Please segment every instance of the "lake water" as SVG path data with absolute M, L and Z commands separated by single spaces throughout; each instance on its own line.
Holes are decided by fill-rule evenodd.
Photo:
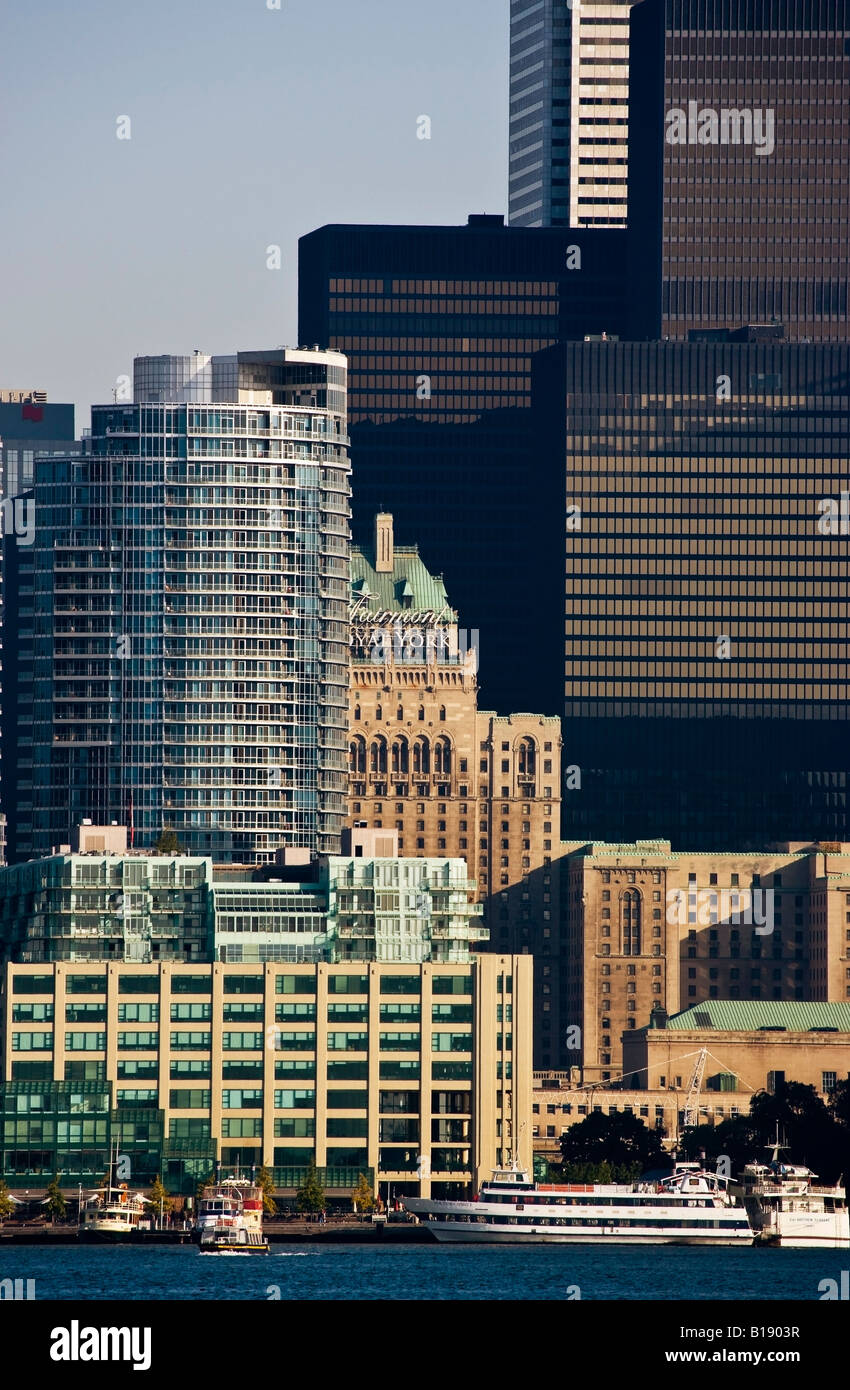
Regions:
M 830 1278 L 840 1281 L 841 1271 L 850 1269 L 850 1250 L 782 1250 L 765 1248 L 607 1247 L 603 1249 L 558 1245 L 507 1247 L 306 1245 L 273 1246 L 269 1256 L 226 1258 L 201 1256 L 193 1246 L 117 1247 L 40 1246 L 0 1248 L 0 1278 L 34 1279 L 36 1300 L 266 1300 L 277 1295 L 282 1300 L 563 1300 L 580 1297 L 584 1300 L 820 1300 L 819 1281 Z

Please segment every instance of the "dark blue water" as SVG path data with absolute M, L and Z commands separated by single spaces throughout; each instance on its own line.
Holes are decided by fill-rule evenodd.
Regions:
M 342 1245 L 272 1247 L 271 1255 L 232 1259 L 200 1256 L 194 1247 L 17 1247 L 0 1249 L 0 1278 L 34 1279 L 36 1300 L 266 1300 L 277 1295 L 282 1300 L 558 1300 L 703 1300 L 821 1299 L 820 1281 L 831 1278 L 840 1282 L 841 1271 L 850 1269 L 850 1251 L 647 1247 L 593 1249 L 555 1245 L 513 1247 L 387 1246 L 374 1247 Z

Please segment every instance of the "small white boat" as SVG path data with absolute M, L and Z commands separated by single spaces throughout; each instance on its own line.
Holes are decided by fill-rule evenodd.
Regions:
M 401 1204 L 424 1221 L 438 1242 L 501 1243 L 553 1242 L 598 1244 L 751 1245 L 755 1236 L 743 1204 L 729 1194 L 727 1180 L 692 1163 L 678 1163 L 673 1174 L 658 1181 L 642 1181 L 626 1184 L 534 1184 L 518 1165 L 494 1171 L 492 1181 L 483 1185 L 476 1200 L 446 1201 L 404 1197 Z
M 200 1199 L 197 1218 L 194 1230 L 201 1254 L 244 1255 L 269 1252 L 269 1246 L 262 1229 L 263 1205 L 263 1190 L 251 1181 L 238 1178 L 228 1178 L 205 1186 Z
M 782 1162 L 780 1156 L 785 1147 L 777 1140 L 767 1149 L 771 1156 L 769 1163 L 749 1163 L 740 1175 L 744 1202 L 756 1232 L 757 1243 L 793 1248 L 847 1248 L 850 1244 L 850 1220 L 845 1191 L 842 1186 L 814 1186 L 817 1176 L 809 1167 Z
M 150 1204 L 143 1194 L 129 1192 L 127 1182 L 120 1182 L 115 1179 L 116 1160 L 111 1159 L 107 1179 L 104 1186 L 91 1192 L 82 1205 L 78 1221 L 78 1233 L 81 1240 L 114 1240 L 124 1238 L 138 1230 L 146 1209 Z

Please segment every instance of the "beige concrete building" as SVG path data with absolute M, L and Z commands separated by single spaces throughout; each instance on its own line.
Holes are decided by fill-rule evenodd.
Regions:
M 557 982 L 567 966 L 560 952 L 558 873 L 551 867 L 559 852 L 561 757 L 560 719 L 521 713 L 504 716 L 478 709 L 477 634 L 459 628 L 441 577 L 430 575 L 415 546 L 396 546 L 390 514 L 378 515 L 372 548 L 352 551 L 351 670 L 349 722 L 350 824 L 397 830 L 399 855 L 464 857 L 490 932 L 489 950 L 535 955 L 536 1060 L 541 1067 L 558 1063 L 561 1028 Z
M 826 1099 L 837 1083 L 850 1079 L 850 1002 L 770 1001 L 721 1001 L 707 1001 L 669 1018 L 655 1016 L 654 1025 L 625 1033 L 623 1040 L 625 1077 L 638 1089 L 687 1093 L 691 1074 L 703 1048 L 707 1053 L 700 1098 L 703 1115 L 724 1118 L 734 1100 L 746 1111 L 751 1096 L 759 1090 L 775 1091 L 782 1083 L 792 1081 L 812 1086 Z
M 457 1193 L 483 1181 L 531 1130 L 532 965 L 529 957 L 488 954 L 466 964 L 194 964 L 67 963 L 5 966 L 2 997 L 2 1083 L 0 1169 L 11 1187 L 47 1181 L 57 1170 L 85 1182 L 102 1176 L 112 1137 L 124 1146 L 142 1145 L 148 1168 L 190 1191 L 218 1158 L 225 1166 L 269 1164 L 281 1192 L 294 1192 L 313 1157 L 328 1191 L 347 1192 L 366 1171 L 383 1193 Z M 103 1113 L 102 1128 L 86 1129 L 88 1111 Z
M 673 853 L 667 841 L 642 841 L 629 845 L 563 845 L 562 892 L 569 958 L 567 995 L 562 1017 L 573 1038 L 569 1061 L 581 1066 L 584 1081 L 617 1079 L 622 1069 L 621 1035 L 648 1024 L 651 1009 L 661 1005 L 672 1015 L 702 1000 L 850 1000 L 850 845 L 793 845 L 760 853 Z

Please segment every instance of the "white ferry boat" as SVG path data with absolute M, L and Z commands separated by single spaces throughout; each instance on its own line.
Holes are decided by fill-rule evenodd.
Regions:
M 744 1202 L 755 1230 L 757 1243 L 793 1248 L 847 1248 L 850 1244 L 850 1220 L 845 1191 L 842 1186 L 814 1186 L 817 1175 L 809 1167 L 782 1162 L 780 1156 L 784 1147 L 778 1139 L 769 1149 L 771 1160 L 765 1164 L 754 1162 L 745 1166 L 741 1175 Z
M 269 1247 L 262 1230 L 263 1206 L 263 1193 L 260 1187 L 248 1180 L 237 1178 L 229 1178 L 205 1186 L 200 1199 L 195 1229 L 201 1254 L 243 1255 L 269 1252 Z
M 678 1163 L 672 1175 L 657 1182 L 640 1181 L 629 1184 L 534 1184 L 526 1171 L 516 1166 L 494 1171 L 492 1181 L 483 1185 L 477 1198 L 465 1202 L 405 1197 L 402 1206 L 422 1219 L 438 1241 L 481 1243 L 543 1242 L 702 1245 L 751 1245 L 755 1236 L 744 1206 L 729 1194 L 728 1181 L 694 1163 Z
M 91 1192 L 81 1206 L 78 1221 L 78 1235 L 81 1240 L 107 1240 L 124 1238 L 138 1230 L 142 1218 L 149 1203 L 141 1193 L 129 1193 L 127 1182 L 119 1183 L 114 1177 L 116 1163 L 110 1159 L 108 1175 L 104 1186 Z

